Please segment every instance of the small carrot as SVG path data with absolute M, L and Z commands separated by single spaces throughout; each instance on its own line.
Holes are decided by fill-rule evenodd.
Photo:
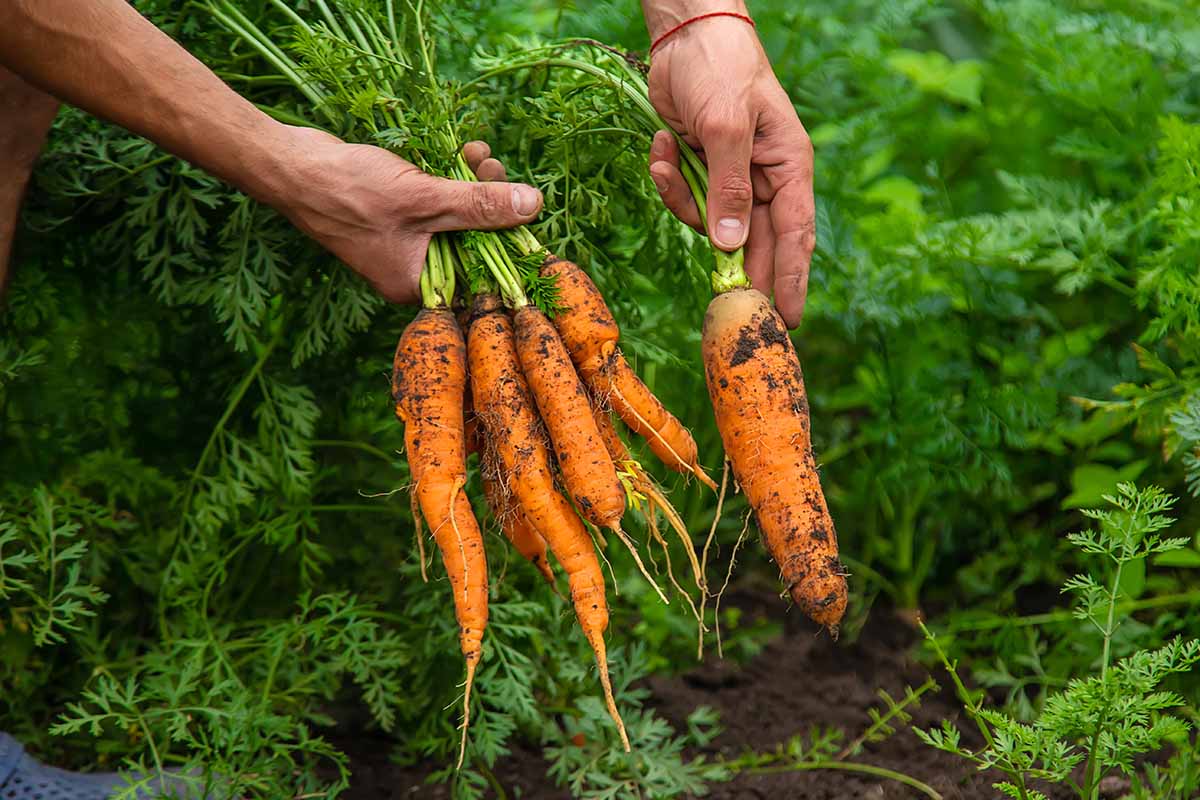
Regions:
M 606 411 L 593 401 L 592 410 L 601 438 L 617 466 L 622 481 L 627 483 L 632 502 L 643 514 L 650 534 L 661 545 L 666 561 L 666 566 L 669 580 L 686 599 L 700 622 L 700 615 L 690 595 L 684 591 L 675 578 L 667 544 L 658 528 L 656 513 L 661 510 L 669 524 L 679 537 L 693 569 L 697 587 L 702 593 L 705 589 L 705 583 L 690 535 L 678 513 L 652 478 L 631 455 L 617 430 L 610 412 Z
M 611 407 L 632 430 L 645 438 L 652 452 L 669 468 L 678 472 L 691 473 L 715 491 L 716 485 L 698 464 L 698 450 L 690 432 L 668 411 L 631 369 L 618 346 L 619 328 L 599 291 L 588 275 L 572 262 L 550 257 L 542 264 L 541 275 L 556 277 L 560 309 L 555 315 L 554 323 L 581 375 L 598 400 Z
M 463 763 L 469 719 L 471 689 L 481 652 L 481 642 L 487 622 L 487 574 L 483 538 L 464 489 L 466 482 L 466 457 L 462 400 L 466 391 L 466 346 L 454 316 L 446 309 L 424 308 L 404 331 L 395 352 L 392 387 L 396 415 L 404 425 L 405 444 L 418 505 L 439 547 L 450 582 L 460 633 L 460 644 L 466 663 L 462 741 L 458 765 Z
M 792 599 L 809 617 L 835 634 L 847 605 L 846 574 L 839 560 L 836 534 L 821 487 L 811 447 L 808 403 L 799 360 L 783 322 L 764 294 L 749 288 L 731 288 L 712 299 L 704 320 L 702 344 L 707 383 L 719 430 L 736 477 L 756 515 L 766 546 L 779 566 Z
M 524 305 L 513 313 L 517 354 L 527 383 L 549 434 L 566 487 L 584 517 L 599 527 L 617 530 L 625 509 L 625 498 L 611 457 L 602 442 L 589 406 L 589 398 L 557 331 L 547 316 L 533 305 Z
M 545 437 L 517 355 L 512 320 L 503 312 L 499 299 L 493 295 L 477 296 L 467 339 L 474 405 L 504 470 L 510 477 L 510 485 L 518 504 L 536 531 L 541 535 L 568 576 L 572 600 L 580 626 L 594 652 L 607 705 L 627 752 L 631 747 L 613 696 L 608 669 L 604 635 L 609 619 L 604 580 L 592 541 L 578 516 L 557 489 Z
M 514 499 L 498 457 L 489 456 L 481 470 L 481 474 L 485 497 L 495 519 L 514 548 L 540 572 L 548 584 L 555 586 L 554 575 L 548 560 L 546 542 L 530 523 Z

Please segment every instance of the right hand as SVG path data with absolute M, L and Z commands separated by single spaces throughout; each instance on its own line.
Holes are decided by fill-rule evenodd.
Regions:
M 754 29 L 743 20 L 715 16 L 695 22 L 671 34 L 653 53 L 648 81 L 650 101 L 669 124 L 707 163 L 710 175 L 706 220 L 701 220 L 698 208 L 680 171 L 680 152 L 675 138 L 664 130 L 654 136 L 649 171 L 667 207 L 686 223 L 708 232 L 714 245 L 728 252 L 745 245 L 745 269 L 755 288 L 773 297 L 780 314 L 790 328 L 799 325 L 806 300 L 810 264 L 816 238 L 813 187 L 813 152 L 811 141 L 789 98 L 775 76 Z M 678 0 L 650 5 L 673 8 L 672 15 L 647 14 L 651 37 L 662 36 L 672 22 L 710 11 L 746 12 L 741 0 Z
M 489 182 L 503 179 L 503 167 L 488 157 L 487 145 L 476 141 L 464 148 L 464 155 L 483 182 L 465 182 L 434 177 L 388 151 L 368 145 L 348 144 L 329 134 L 307 128 L 293 128 L 296 156 L 300 163 L 293 190 L 278 193 L 278 202 L 271 203 L 289 220 L 366 279 L 385 299 L 397 303 L 419 303 L 419 280 L 432 234 L 443 231 L 504 229 L 533 221 L 542 208 L 542 194 L 530 185 Z

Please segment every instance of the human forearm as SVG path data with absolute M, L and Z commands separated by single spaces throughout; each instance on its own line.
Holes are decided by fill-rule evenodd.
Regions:
M 642 0 L 642 6 L 646 22 L 652 41 L 683 21 L 703 14 L 717 12 L 729 12 L 747 15 L 746 3 L 741 0 Z
M 35 88 L 13 73 L 0 66 L 0 295 L 7 281 L 9 259 L 15 234 L 20 206 L 31 172 L 44 144 L 48 130 L 58 110 L 58 101 Z
M 297 145 L 286 126 L 280 125 L 230 89 L 207 68 L 122 0 L 0 0 L 0 62 L 41 88 L 70 103 L 136 132 L 265 202 L 277 206 L 293 189 L 290 168 L 299 162 L 292 151 Z

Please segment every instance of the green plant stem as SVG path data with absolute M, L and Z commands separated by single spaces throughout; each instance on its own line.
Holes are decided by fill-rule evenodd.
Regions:
M 1069 610 L 1064 610 L 1020 617 L 1003 617 L 949 625 L 947 631 L 952 634 L 967 631 L 980 631 L 1006 627 L 1029 627 L 1071 622 L 1075 620 L 1074 613 Z M 1186 592 L 1169 594 L 1138 601 L 1127 601 L 1118 605 L 1119 612 L 1123 614 L 1167 606 L 1200 603 L 1200 589 Z
M 618 90 L 629 100 L 636 111 L 636 115 L 646 132 L 652 135 L 659 130 L 669 130 L 677 141 L 681 157 L 680 170 L 693 194 L 703 226 L 707 216 L 708 171 L 703 162 L 695 152 L 655 110 L 648 96 L 648 87 L 643 77 L 631 67 L 627 61 L 611 49 L 589 40 L 575 40 L 567 45 L 560 45 L 529 51 L 520 58 L 485 71 L 463 87 L 469 86 L 509 72 L 537 68 L 568 68 L 590 75 Z M 745 272 L 743 248 L 729 253 L 712 245 L 715 263 L 710 282 L 715 295 L 751 285 Z M 599 47 L 618 65 L 619 72 L 579 59 L 562 56 L 561 51 L 567 47 L 579 45 Z
M 319 439 L 311 441 L 314 447 L 357 449 L 369 454 L 376 456 L 390 464 L 395 462 L 396 459 L 380 449 L 368 443 L 350 440 L 330 440 Z
M 1111 655 L 1111 642 L 1115 629 L 1117 598 L 1120 591 L 1120 581 L 1125 561 L 1118 558 L 1108 598 L 1108 608 L 1104 627 L 1100 677 L 1101 686 L 1105 682 L 1110 665 Z M 1091 800 L 1098 800 L 1100 789 L 1099 761 L 1097 755 L 1100 735 L 1107 723 L 1109 708 L 1106 706 L 1098 721 L 1089 744 L 1087 764 L 1084 773 L 1084 788 Z
M 942 800 L 942 795 L 929 785 L 906 774 L 885 768 L 871 765 L 837 761 L 796 761 L 784 765 L 747 768 L 743 771 L 753 774 L 774 774 L 795 771 L 805 771 L 826 769 L 860 773 L 888 779 L 900 783 L 920 792 L 933 800 Z

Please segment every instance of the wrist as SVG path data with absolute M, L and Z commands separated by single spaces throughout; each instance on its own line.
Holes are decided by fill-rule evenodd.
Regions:
M 701 15 L 717 12 L 726 12 L 749 16 L 745 0 L 643 0 L 644 15 L 651 41 L 655 40 L 674 27 L 688 20 Z

